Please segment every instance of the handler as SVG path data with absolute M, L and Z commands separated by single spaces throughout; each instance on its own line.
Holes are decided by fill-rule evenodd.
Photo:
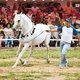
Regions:
M 72 26 L 70 21 L 67 19 L 66 20 L 66 26 L 57 27 L 59 28 L 57 29 L 46 30 L 46 32 L 50 32 L 61 31 L 62 32 L 61 37 L 60 45 L 61 51 L 61 61 L 59 67 L 61 68 L 65 68 L 67 65 L 67 59 L 66 61 L 67 57 L 66 59 L 66 53 L 70 46 L 73 36 L 74 34 L 78 39 L 79 43 L 78 43 L 80 46 L 80 38 L 79 38 L 77 30 L 73 27 L 75 26 Z

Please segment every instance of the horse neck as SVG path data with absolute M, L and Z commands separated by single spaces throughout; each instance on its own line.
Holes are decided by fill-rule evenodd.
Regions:
M 23 22 L 22 26 L 22 30 L 24 35 L 28 34 L 29 33 L 33 30 L 33 27 L 32 22 L 26 15 L 22 14 L 21 16 L 22 24 Z

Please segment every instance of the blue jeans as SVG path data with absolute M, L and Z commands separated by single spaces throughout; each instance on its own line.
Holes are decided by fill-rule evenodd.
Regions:
M 5 45 L 8 47 L 12 47 L 10 46 L 14 43 L 13 42 L 12 40 L 5 40 Z M 6 39 L 11 39 L 11 38 L 7 36 L 7 37 L 4 38 Z
M 65 67 L 67 63 L 66 57 L 66 53 L 70 46 L 70 43 L 65 42 L 61 42 L 60 44 L 61 52 L 61 61 L 60 65 L 61 67 Z

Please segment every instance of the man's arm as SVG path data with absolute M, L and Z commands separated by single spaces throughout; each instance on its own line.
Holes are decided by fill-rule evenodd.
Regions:
M 59 30 L 55 29 L 49 29 L 51 30 L 46 30 L 46 32 L 57 32 Z
M 80 32 L 80 29 L 75 29 L 79 32 Z
M 45 30 L 47 31 L 45 32 L 56 32 L 61 31 L 62 33 L 62 26 L 61 26 L 56 29 Z
M 76 28 L 72 27 L 73 29 L 73 35 L 75 35 L 77 37 L 78 41 L 78 45 L 80 46 L 80 35 L 78 35 L 78 30 L 77 32 Z

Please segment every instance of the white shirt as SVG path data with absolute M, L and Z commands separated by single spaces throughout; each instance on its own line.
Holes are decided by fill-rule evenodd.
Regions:
M 13 30 L 11 28 L 7 29 L 9 28 L 5 28 L 4 31 L 5 36 L 8 37 L 6 36 L 11 37 L 12 36 L 13 38 Z
M 62 29 L 61 41 L 68 42 L 66 43 L 71 43 L 73 34 L 73 30 L 70 26 L 70 28 L 67 28 L 65 25 Z

